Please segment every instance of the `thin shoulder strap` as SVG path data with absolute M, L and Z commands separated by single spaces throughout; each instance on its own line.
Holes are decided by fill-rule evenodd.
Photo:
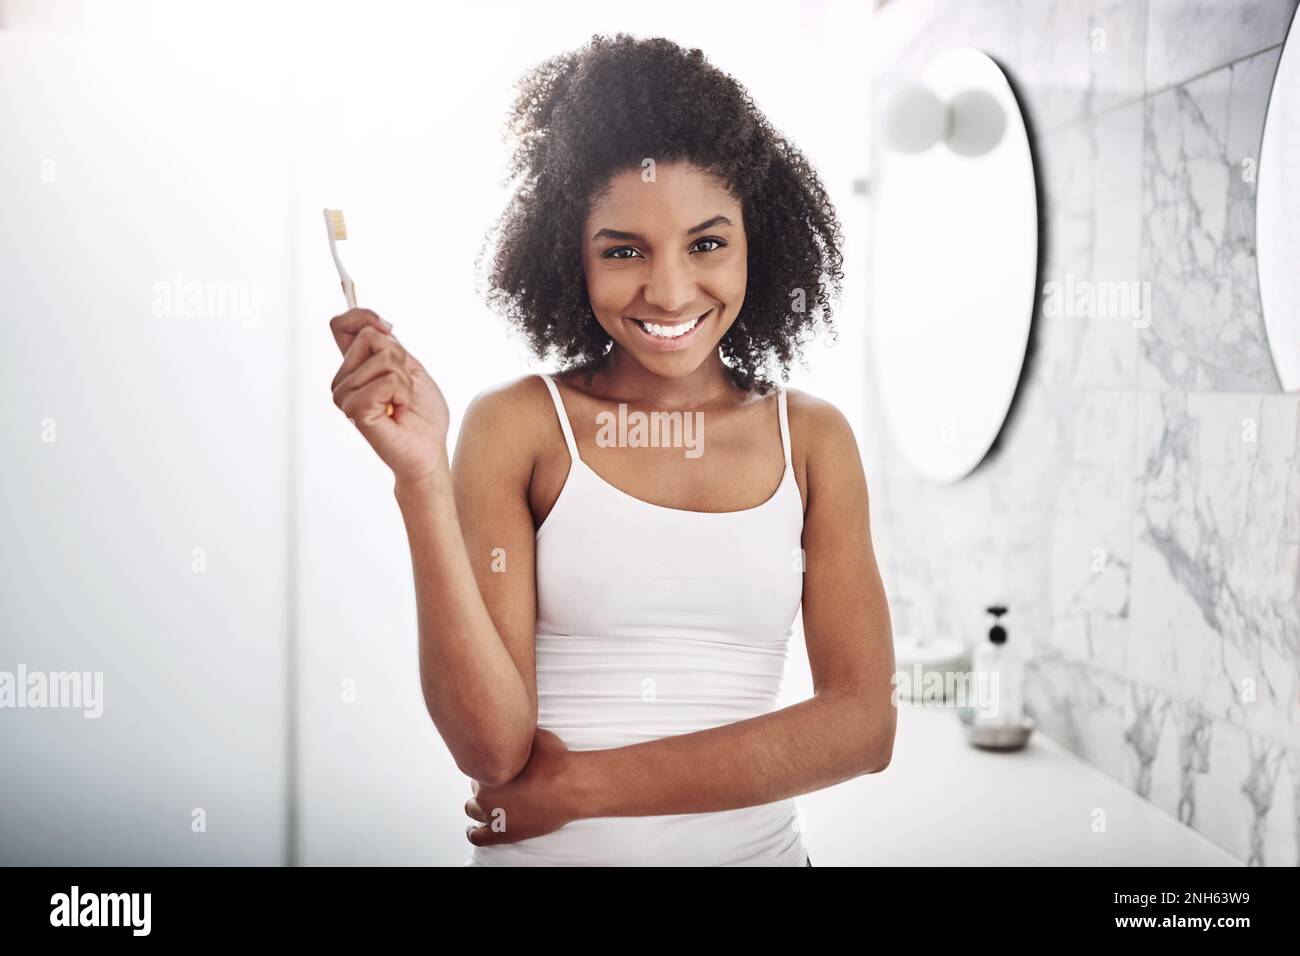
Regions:
M 545 374 L 540 374 L 551 394 L 568 449 L 572 458 L 576 462 L 581 460 L 578 454 L 576 443 L 572 432 L 569 419 L 557 387 L 551 377 Z
M 785 464 L 791 467 L 791 449 L 788 420 L 786 388 L 780 387 L 778 395 L 779 419 Z

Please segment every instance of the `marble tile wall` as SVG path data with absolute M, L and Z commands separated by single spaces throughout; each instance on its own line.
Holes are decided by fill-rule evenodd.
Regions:
M 1255 272 L 1253 175 L 1270 86 L 1296 0 L 902 0 L 885 6 L 873 26 L 873 104 L 878 112 L 892 87 L 949 46 L 976 45 L 1001 63 L 1021 99 L 1033 140 L 1043 203 L 1043 281 L 1106 280 L 1148 283 L 1150 310 L 1141 320 L 1036 316 L 1026 372 L 1007 424 L 988 459 L 966 480 L 944 488 L 925 484 L 894 451 L 873 402 L 867 448 L 874 531 L 899 633 L 923 631 L 983 641 L 988 603 L 1007 602 L 1009 632 L 1029 658 L 1028 704 L 1043 731 L 1250 865 L 1300 865 L 1300 395 L 1282 393 L 1268 353 Z

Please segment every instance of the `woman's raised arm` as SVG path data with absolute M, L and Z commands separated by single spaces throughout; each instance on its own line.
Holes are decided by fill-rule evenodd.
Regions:
M 474 779 L 488 784 L 508 781 L 526 764 L 532 746 L 537 713 L 533 649 L 535 608 L 534 531 L 527 500 L 530 446 L 505 433 L 518 397 L 508 388 L 484 392 L 470 404 L 460 430 L 454 475 L 447 456 L 448 409 L 439 389 L 422 365 L 401 346 L 372 311 L 355 309 L 335 318 L 330 325 L 345 359 L 332 384 L 335 401 L 394 473 L 394 492 L 408 533 L 416 595 L 421 686 L 430 716 L 461 770 Z

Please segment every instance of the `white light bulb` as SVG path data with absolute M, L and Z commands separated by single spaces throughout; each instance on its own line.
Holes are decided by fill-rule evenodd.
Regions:
M 928 88 L 914 84 L 903 88 L 894 97 L 889 107 L 886 123 L 888 142 L 897 151 L 909 154 L 920 153 L 946 137 L 950 121 L 948 106 Z

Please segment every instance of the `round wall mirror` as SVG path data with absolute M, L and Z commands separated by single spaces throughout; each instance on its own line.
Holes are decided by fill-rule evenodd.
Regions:
M 874 371 L 886 421 L 897 447 L 924 477 L 946 484 L 964 477 L 982 461 L 999 433 L 1020 379 L 1036 300 L 1038 260 L 1038 207 L 1032 156 L 1021 111 L 1004 73 L 992 59 L 978 50 L 960 47 L 933 59 L 915 82 L 896 92 L 886 106 L 873 193 L 874 224 L 871 335 Z
M 1278 65 L 1267 109 L 1259 163 L 1256 202 L 1257 266 L 1261 303 L 1270 352 L 1283 390 L 1290 393 L 1300 390 L 1300 39 L 1294 17 Z

